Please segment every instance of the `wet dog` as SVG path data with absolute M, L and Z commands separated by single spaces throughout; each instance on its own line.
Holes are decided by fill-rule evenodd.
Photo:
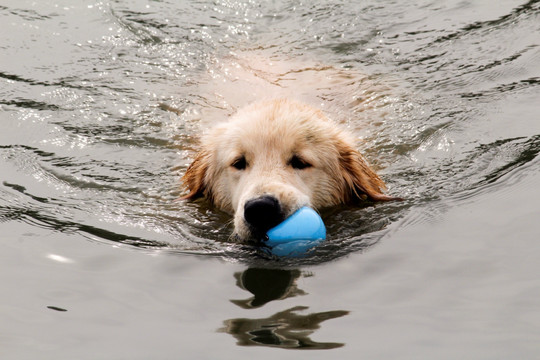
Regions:
M 385 201 L 396 199 L 384 194 L 385 184 L 356 149 L 350 135 L 343 131 L 320 111 L 302 103 L 284 99 L 255 103 L 242 108 L 227 121 L 216 126 L 203 138 L 200 150 L 182 178 L 184 186 L 189 192 L 183 199 L 192 199 L 203 196 L 219 208 L 234 214 L 235 239 L 242 241 L 258 238 L 302 206 L 309 206 L 316 209 L 342 204 L 348 204 L 366 200 Z

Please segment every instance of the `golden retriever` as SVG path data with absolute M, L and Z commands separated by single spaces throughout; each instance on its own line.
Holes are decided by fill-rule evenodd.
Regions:
M 305 104 L 290 100 L 280 99 L 255 103 L 242 108 L 227 121 L 214 127 L 202 140 L 202 147 L 182 178 L 184 186 L 189 192 L 183 199 L 191 199 L 204 196 L 218 208 L 234 214 L 234 235 L 239 242 L 259 238 L 302 206 L 307 206 L 317 209 L 342 204 L 348 204 L 366 200 L 384 201 L 397 199 L 383 194 L 385 184 L 356 149 L 350 135 L 343 131 L 320 111 Z

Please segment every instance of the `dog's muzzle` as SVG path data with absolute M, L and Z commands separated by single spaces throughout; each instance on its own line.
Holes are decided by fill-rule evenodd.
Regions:
M 248 200 L 244 205 L 244 218 L 255 236 L 262 236 L 270 229 L 281 223 L 284 219 L 284 215 L 280 203 L 275 197 L 269 195 L 265 195 L 260 197 Z

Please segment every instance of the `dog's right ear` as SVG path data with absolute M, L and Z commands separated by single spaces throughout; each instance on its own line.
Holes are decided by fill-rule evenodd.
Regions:
M 209 163 L 209 153 L 203 150 L 199 152 L 184 174 L 182 178 L 183 187 L 189 191 L 188 194 L 181 197 L 182 200 L 192 200 L 205 195 L 207 188 L 206 176 L 208 171 Z

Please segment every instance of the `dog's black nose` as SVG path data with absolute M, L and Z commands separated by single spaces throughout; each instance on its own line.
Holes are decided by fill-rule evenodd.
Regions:
M 244 204 L 244 219 L 257 234 L 257 235 L 261 235 L 267 232 L 268 230 L 282 222 L 284 218 L 280 204 L 276 197 L 266 195 L 261 197 L 249 200 Z

